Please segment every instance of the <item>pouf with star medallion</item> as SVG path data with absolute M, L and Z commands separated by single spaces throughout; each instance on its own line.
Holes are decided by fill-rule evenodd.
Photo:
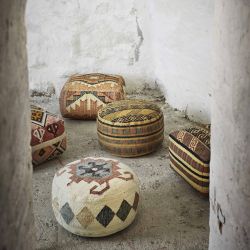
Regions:
M 209 127 L 206 129 L 195 127 L 191 127 L 191 128 L 174 131 L 170 133 L 169 138 L 170 142 L 169 144 L 170 164 L 173 169 L 181 176 L 194 188 L 200 192 L 204 194 L 209 194 L 209 180 L 210 148 L 210 131 Z
M 57 172 L 54 177 L 52 185 L 52 205 L 55 216 L 58 223 L 71 233 L 82 236 L 91 237 L 100 237 L 110 235 L 122 230 L 131 224 L 135 218 L 137 212 L 139 201 L 139 181 L 135 173 L 126 165 L 116 160 L 105 158 L 94 158 L 91 157 L 78 160 L 68 164 Z
M 63 153 L 66 149 L 66 136 L 64 124 L 64 120 L 57 115 L 51 113 L 47 111 L 40 107 L 31 104 L 31 137 L 32 159 L 33 165 L 37 165 L 54 158 Z
M 155 104 L 146 100 L 127 99 L 129 100 L 118 101 L 107 105 L 98 112 L 97 126 L 99 143 L 106 150 L 115 155 L 123 157 L 134 157 L 148 154 L 156 150 L 162 143 L 164 136 L 164 118 L 161 109 Z
M 125 82 L 122 76 L 116 75 L 111 75 L 96 73 L 91 73 L 93 74 L 75 75 L 71 76 L 64 86 L 61 91 L 59 102 L 60 102 L 60 108 L 62 116 L 66 118 L 79 119 L 96 119 L 97 114 L 98 110 L 107 104 L 114 101 L 121 100 L 125 98 L 125 93 L 124 89 L 125 85 Z

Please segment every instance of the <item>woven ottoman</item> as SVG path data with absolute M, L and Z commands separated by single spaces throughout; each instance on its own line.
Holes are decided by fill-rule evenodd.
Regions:
M 170 160 L 170 164 L 173 169 L 179 174 L 190 184 L 197 190 L 202 193 L 208 194 L 209 190 L 209 174 L 210 152 L 210 134 L 209 130 L 198 128 L 191 128 L 172 132 L 169 136 L 170 142 L 169 146 Z
M 164 137 L 164 118 L 162 112 L 158 106 L 151 102 L 143 100 L 123 100 L 125 101 L 120 101 L 109 104 L 98 112 L 97 126 L 99 142 L 101 146 L 112 154 L 123 157 L 134 157 L 144 155 L 155 151 L 161 144 Z
M 94 237 L 100 237 L 112 234 L 124 229 L 132 223 L 136 216 L 139 200 L 139 182 L 137 176 L 129 167 L 122 163 L 115 160 L 104 158 L 84 158 L 68 164 L 57 172 L 54 177 L 52 185 L 52 206 L 56 219 L 60 225 L 70 232 L 81 236 Z
M 62 89 L 59 100 L 61 113 L 63 117 L 77 119 L 96 119 L 97 111 L 106 104 L 117 100 L 121 100 L 125 98 L 124 88 L 125 84 L 124 80 L 121 76 L 115 75 L 109 75 L 94 73 L 96 74 L 73 75 L 67 82 Z
M 37 106 L 31 105 L 31 139 L 32 157 L 32 161 L 35 166 L 43 162 L 51 159 L 63 153 L 66 149 L 66 135 L 64 126 L 64 122 L 61 118 L 56 115 L 52 114 L 45 110 Z

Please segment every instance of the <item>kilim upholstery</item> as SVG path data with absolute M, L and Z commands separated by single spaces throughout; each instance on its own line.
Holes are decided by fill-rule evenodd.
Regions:
M 116 75 L 109 75 L 94 73 L 92 74 L 78 75 L 74 75 L 71 77 L 69 79 L 62 89 L 59 100 L 61 113 L 63 117 L 77 119 L 96 119 L 97 111 L 101 108 L 106 104 L 117 100 L 121 100 L 125 98 L 124 87 L 125 87 L 125 83 L 124 79 L 120 76 Z
M 171 132 L 169 136 L 170 141 L 169 145 L 170 163 L 171 167 L 187 181 L 191 185 L 197 190 L 202 193 L 208 194 L 209 190 L 209 174 L 210 152 L 210 134 L 209 130 L 198 128 L 190 128 L 188 129 Z
M 119 101 L 109 104 L 98 112 L 97 126 L 99 142 L 101 146 L 112 154 L 124 157 L 134 157 L 144 155 L 155 151 L 162 143 L 164 136 L 164 118 L 162 112 L 158 106 L 151 102 L 143 100 L 122 100 L 124 101 Z
M 59 224 L 72 233 L 82 236 L 95 237 L 100 237 L 112 234 L 124 229 L 132 223 L 137 213 L 139 202 L 139 181 L 135 173 L 126 165 L 116 160 L 104 158 L 96 158 L 88 157 L 68 164 L 57 172 L 54 177 L 52 187 L 52 205 L 55 216 Z
M 52 114 L 45 110 L 37 106 L 31 105 L 31 139 L 32 157 L 32 161 L 35 166 L 45 161 L 52 159 L 61 154 L 66 150 L 66 135 L 64 126 L 64 122 L 59 116 Z

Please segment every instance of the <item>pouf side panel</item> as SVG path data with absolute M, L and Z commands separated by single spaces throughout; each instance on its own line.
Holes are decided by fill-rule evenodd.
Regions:
M 191 152 L 187 150 L 180 144 L 175 143 L 175 142 L 170 139 L 169 146 L 169 151 L 177 157 L 183 160 L 184 160 L 185 164 L 187 164 L 193 168 L 201 173 L 207 173 L 207 176 L 209 173 L 209 162 L 205 162 L 200 160 L 200 158 L 197 158 L 197 156 Z
M 32 151 L 32 161 L 34 165 L 38 165 L 47 160 L 53 159 L 55 157 L 63 153 L 66 149 L 66 135 L 65 131 L 64 122 L 59 116 L 51 113 L 47 111 L 40 107 L 31 104 L 31 141 L 30 143 Z
M 185 138 L 186 134 L 180 133 L 177 131 L 170 134 L 169 152 L 170 156 L 170 166 L 180 175 L 193 187 L 201 193 L 208 194 L 209 190 L 209 164 L 210 150 L 202 144 L 196 141 L 196 145 L 206 151 L 201 158 L 198 154 L 195 147 L 189 148 L 185 145 L 191 145 L 187 143 L 183 145 L 183 138 Z M 173 136 L 175 136 L 179 139 L 174 139 Z M 188 142 L 192 144 L 192 140 Z M 178 135 L 182 135 L 179 138 Z
M 152 134 L 161 130 L 164 126 L 164 120 L 162 116 L 160 119 L 149 124 L 141 126 L 140 125 L 132 126 L 130 124 L 121 126 L 118 126 L 102 123 L 98 118 L 97 123 L 97 130 L 103 134 L 105 135 L 117 137 L 121 137 L 128 136 L 126 137 L 141 136 L 145 136 L 149 134 Z
M 67 229 L 69 231 L 73 233 L 81 236 L 94 237 L 101 237 L 110 235 L 120 231 L 124 229 L 130 225 L 134 220 L 137 212 L 132 207 L 124 222 L 117 216 L 119 209 L 111 209 L 111 213 L 115 213 L 113 217 L 107 226 L 102 225 L 97 219 L 99 213 L 105 208 L 109 208 L 113 206 L 112 202 L 107 202 L 106 206 L 99 206 L 99 212 L 96 207 L 96 212 L 93 212 L 87 205 L 82 208 L 79 212 L 74 215 L 73 221 L 67 224 L 60 214 L 59 209 L 57 209 L 53 208 L 54 212 L 55 212 L 56 218 L 60 225 Z M 125 197 L 125 199 L 121 199 L 119 203 L 121 208 L 123 201 L 128 200 L 132 198 L 134 199 L 134 195 L 130 195 L 130 197 Z M 80 219 L 79 214 L 84 210 L 85 215 L 87 212 L 87 218 Z M 134 204 L 131 202 L 127 202 L 132 206 Z M 83 230 L 83 225 L 85 226 L 85 230 Z M 115 226 L 119 223 L 119 227 Z M 56 199 L 54 199 L 55 204 Z M 122 216 L 121 216 L 119 217 L 124 218 Z M 68 202 L 69 206 L 72 206 L 69 204 Z
M 98 134 L 99 142 L 102 147 L 110 152 L 111 154 L 124 157 L 135 157 L 145 155 L 155 151 L 160 147 L 162 143 L 164 138 L 164 135 L 163 130 L 157 134 L 153 136 L 148 136 L 150 137 L 144 136 L 143 138 L 139 138 L 135 141 L 131 139 L 125 139 L 121 140 L 121 139 L 118 140 L 111 137 L 107 139 L 103 140 L 103 136 L 99 132 Z M 109 140 L 110 142 L 107 141 Z
M 31 110 L 32 115 L 31 116 L 31 146 L 34 146 L 50 140 L 60 136 L 65 132 L 64 123 L 64 121 L 58 116 L 50 113 L 44 110 L 33 110 L 35 109 Z
M 153 134 L 143 136 L 135 137 L 125 137 L 127 136 L 121 137 L 116 137 L 104 135 L 98 131 L 99 140 L 103 143 L 109 144 L 112 146 L 122 146 L 126 147 L 135 146 L 139 146 L 144 144 L 144 145 L 158 140 L 164 132 L 164 131 L 163 127 L 161 130 Z
M 39 146 L 39 149 L 32 150 L 32 162 L 34 165 L 38 165 L 48 160 L 55 158 L 60 155 L 63 154 L 66 149 L 67 145 L 66 138 L 66 134 L 64 134 L 63 137 L 56 138 L 56 141 L 52 141 L 54 142 L 50 144 L 49 140 L 48 142 L 47 140 L 46 145 L 43 146 L 45 147 L 41 147 L 41 145 L 36 145 Z
M 193 178 L 188 175 L 182 167 L 178 167 L 178 163 L 171 159 L 170 164 L 171 167 L 181 176 L 190 184 L 193 188 L 202 193 L 207 194 L 209 193 L 209 185 L 206 185 L 206 183 L 199 183 L 196 178 Z

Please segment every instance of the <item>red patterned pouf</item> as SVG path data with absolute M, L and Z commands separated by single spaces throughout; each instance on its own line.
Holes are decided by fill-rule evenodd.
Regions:
M 31 137 L 32 157 L 32 161 L 35 166 L 43 162 L 51 159 L 63 153 L 66 149 L 66 135 L 64 125 L 64 121 L 59 116 L 52 114 L 45 110 L 37 106 L 31 105 Z

